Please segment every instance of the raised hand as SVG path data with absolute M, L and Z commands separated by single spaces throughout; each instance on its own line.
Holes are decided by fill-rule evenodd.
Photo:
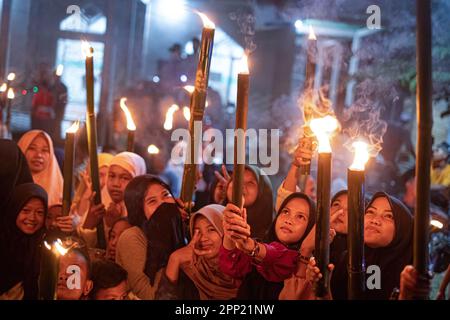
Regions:
M 94 199 L 96 192 L 92 192 L 90 199 L 89 197 L 89 204 L 90 202 L 88 213 L 86 219 L 84 223 L 83 228 L 88 229 L 93 229 L 98 225 L 105 215 L 106 213 L 105 206 L 101 203 L 97 205 L 94 204 Z
M 226 198 L 226 194 L 228 185 L 231 180 L 231 178 L 226 169 L 226 165 L 222 165 L 222 169 L 221 167 L 222 175 L 220 172 L 216 171 L 214 173 L 218 181 L 216 188 L 213 195 L 214 201 L 216 203 L 222 203 L 224 202 Z

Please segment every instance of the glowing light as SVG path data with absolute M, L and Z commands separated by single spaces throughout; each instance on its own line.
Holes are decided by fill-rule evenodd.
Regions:
M 56 249 L 56 251 L 59 255 L 63 256 L 70 250 L 65 248 L 64 247 L 60 239 L 57 240 L 59 241 L 54 242 L 54 245 Z
M 350 170 L 362 171 L 365 169 L 365 165 L 369 159 L 369 154 L 368 147 L 367 143 L 366 143 L 362 141 L 357 141 L 352 144 L 355 154 L 354 160 L 351 166 L 350 165 Z
M 186 120 L 189 121 L 190 121 L 191 115 L 189 107 L 185 106 L 183 108 L 183 114 Z
M 204 14 L 200 12 L 197 12 L 197 13 L 201 18 L 202 19 L 204 28 L 209 29 L 215 29 L 215 24 Z
M 152 80 L 153 80 L 154 83 L 159 83 L 160 82 L 160 78 L 158 76 L 154 76 Z
M 120 102 L 120 106 L 122 110 L 125 114 L 127 121 L 127 129 L 131 131 L 135 131 L 136 130 L 136 126 L 134 122 L 131 114 L 126 104 L 127 98 L 121 98 Z
M 191 85 L 186 85 L 188 86 L 184 86 L 184 88 L 187 92 L 191 94 L 195 91 L 195 87 Z
M 164 125 L 164 129 L 168 131 L 172 129 L 173 127 L 173 121 L 174 113 L 179 110 L 179 106 L 175 104 L 171 105 L 166 113 L 166 115 Z
M 315 33 L 311 25 L 309 25 L 309 34 L 308 39 L 311 40 L 317 40 Z
M 3 83 L 0 88 L 0 92 L 5 92 L 7 89 L 7 84 L 5 83 Z
M 167 22 L 177 22 L 183 19 L 186 15 L 187 11 L 186 4 L 185 0 L 163 0 L 159 1 L 157 6 L 156 10 L 159 16 L 163 17 Z
M 160 151 L 158 147 L 153 144 L 149 145 L 147 150 L 149 154 L 153 155 L 155 154 L 159 154 Z
M 16 77 L 16 74 L 14 73 L 9 73 L 7 77 L 7 80 L 10 81 L 14 81 Z
M 333 116 L 327 116 L 322 118 L 318 118 L 311 120 L 310 127 L 316 136 L 318 140 L 318 153 L 331 153 L 331 147 L 329 139 L 331 134 L 338 128 L 338 122 Z
M 444 225 L 443 224 L 443 223 L 437 220 L 433 219 L 430 222 L 431 225 L 439 229 L 442 229 Z
M 303 25 L 303 22 L 299 19 L 295 21 L 294 25 L 296 29 L 300 29 Z
M 184 74 L 180 76 L 180 81 L 184 83 L 187 82 L 188 79 L 186 75 L 185 76 Z
M 7 98 L 11 100 L 15 98 L 15 94 L 13 89 L 11 88 L 10 87 L 7 94 Z
M 93 57 L 94 51 L 94 50 L 87 41 L 83 40 L 82 43 L 82 50 L 83 54 L 86 58 L 90 58 Z
M 61 64 L 57 66 L 56 73 L 57 76 L 60 77 L 62 76 L 64 70 L 64 66 Z
M 66 132 L 67 133 L 75 133 L 77 132 L 79 128 L 79 123 L 80 125 L 79 121 L 75 121 L 77 122 L 74 122 L 71 126 Z
M 244 74 L 249 74 L 248 62 L 248 58 L 247 55 L 244 55 L 240 61 L 239 66 L 239 73 Z

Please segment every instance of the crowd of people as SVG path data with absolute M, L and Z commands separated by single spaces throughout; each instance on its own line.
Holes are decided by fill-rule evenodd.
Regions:
M 95 204 L 95 194 L 88 171 L 80 172 L 69 216 L 62 215 L 63 179 L 50 136 L 42 130 L 32 130 L 24 134 L 17 143 L 10 140 L 0 140 L 0 299 L 39 299 L 44 244 L 60 239 L 66 244 L 71 243 L 68 253 L 60 257 L 56 295 L 59 300 L 112 299 L 170 300 L 174 299 L 201 300 L 219 299 L 304 300 L 318 299 L 314 286 L 324 272 L 316 266 L 315 251 L 316 208 L 314 188 L 299 189 L 297 167 L 310 163 L 314 152 L 299 145 L 294 154 L 289 172 L 275 193 L 270 179 L 256 166 L 246 165 L 243 186 L 243 205 L 240 209 L 231 203 L 233 184 L 232 173 L 224 166 L 216 172 L 200 204 L 196 203 L 194 212 L 189 213 L 163 176 L 151 175 L 143 158 L 136 153 L 99 154 L 101 203 Z M 380 268 L 381 286 L 374 290 L 365 290 L 363 299 L 410 299 L 430 294 L 430 279 L 420 276 L 412 265 L 413 216 L 410 209 L 411 201 L 404 202 L 381 190 L 368 198 L 364 218 L 364 245 L 366 266 L 375 265 Z M 346 300 L 350 296 L 347 290 L 348 274 L 347 222 L 348 208 L 347 190 L 343 189 L 334 194 L 330 204 L 330 284 L 325 299 Z M 448 156 L 444 159 L 437 149 L 432 171 L 432 180 L 448 191 Z M 76 265 L 80 271 L 80 286 L 75 288 L 66 285 L 72 273 L 68 267 Z M 438 293 L 438 299 L 449 298 L 446 291 L 450 278 L 448 270 Z

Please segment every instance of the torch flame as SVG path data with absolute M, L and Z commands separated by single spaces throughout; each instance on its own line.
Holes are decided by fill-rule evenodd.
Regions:
M 317 40 L 315 33 L 311 25 L 309 25 L 309 35 L 308 39 L 311 40 Z
M 368 147 L 367 143 L 366 143 L 362 141 L 357 141 L 352 144 L 355 154 L 354 160 L 351 166 L 350 165 L 350 170 L 361 171 L 365 170 L 365 165 L 369 159 L 369 154 Z
M 64 66 L 61 64 L 57 66 L 56 72 L 56 76 L 61 77 L 63 73 L 64 70 Z
M 134 122 L 131 114 L 126 104 L 127 98 L 121 98 L 120 102 L 120 106 L 123 111 L 125 114 L 127 121 L 127 129 L 131 131 L 135 131 L 136 130 L 136 126 Z
M 147 150 L 149 154 L 159 154 L 160 151 L 158 147 L 153 144 L 149 145 Z
M 318 153 L 331 153 L 331 147 L 329 139 L 330 135 L 338 128 L 338 124 L 337 119 L 329 115 L 322 118 L 318 118 L 311 120 L 310 125 L 311 130 L 313 131 L 318 140 Z
M 44 243 L 45 247 L 49 250 L 51 250 L 51 246 L 46 242 L 48 241 L 44 241 Z
M 64 256 L 69 250 L 70 249 L 66 249 L 62 244 L 61 240 L 59 238 L 58 240 L 60 241 L 56 241 L 55 240 L 54 245 L 56 249 L 56 251 L 59 255 Z
M 433 219 L 430 222 L 431 225 L 439 229 L 442 229 L 444 225 L 443 224 L 443 223 L 437 220 Z
M 195 87 L 191 85 L 187 85 L 183 87 L 185 88 L 184 89 L 190 94 L 192 94 L 194 92 L 195 88 Z
M 189 121 L 190 121 L 191 115 L 189 107 L 185 106 L 183 108 L 183 114 L 186 120 Z
M 16 77 L 16 74 L 14 73 L 9 73 L 7 77 L 7 80 L 10 81 L 14 81 Z
M 197 13 L 201 18 L 202 19 L 204 28 L 209 29 L 215 29 L 215 24 L 210 20 L 209 19 L 206 15 L 200 12 L 197 12 Z
M 84 55 L 86 58 L 90 58 L 93 57 L 94 50 L 87 41 L 83 40 L 82 43 L 82 51 Z
M 5 92 L 7 89 L 7 84 L 5 83 L 3 83 L 0 88 L 0 92 Z
M 248 62 L 248 58 L 247 55 L 244 55 L 240 61 L 239 66 L 239 73 L 242 74 L 249 74 Z
M 70 133 L 75 133 L 77 132 L 79 128 L 79 123 L 80 125 L 79 121 L 77 121 L 75 122 L 71 125 L 71 127 L 65 132 Z
M 173 104 L 168 110 L 166 113 L 165 121 L 164 125 L 164 129 L 168 131 L 172 129 L 173 125 L 173 117 L 175 112 L 179 110 L 179 106 L 175 104 Z
M 7 98 L 11 100 L 15 98 L 14 90 L 11 88 L 10 87 L 7 94 Z

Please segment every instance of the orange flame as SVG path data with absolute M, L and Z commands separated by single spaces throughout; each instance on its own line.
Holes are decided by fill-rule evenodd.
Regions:
M 174 113 L 179 110 L 179 106 L 175 104 L 173 104 L 168 110 L 166 113 L 164 127 L 164 129 L 168 131 L 172 129 L 173 125 L 173 121 Z
M 329 115 L 321 118 L 312 119 L 310 123 L 310 127 L 313 132 L 317 138 L 318 142 L 318 153 L 331 153 L 330 136 L 338 127 L 338 123 L 337 119 Z
M 248 62 L 248 58 L 247 55 L 244 55 L 240 61 L 239 66 L 239 73 L 242 74 L 249 74 Z
M 369 159 L 369 157 L 368 144 L 362 141 L 356 141 L 351 145 L 354 149 L 355 155 L 354 160 L 352 164 L 349 169 L 351 170 L 360 171 L 364 171 L 365 167 L 365 165 Z
M 5 83 L 3 83 L 0 88 L 0 92 L 5 92 L 7 89 L 7 84 Z
M 10 87 L 7 94 L 7 98 L 11 100 L 15 98 L 14 90 L 11 88 Z
M 149 145 L 147 150 L 149 154 L 153 155 L 155 154 L 159 154 L 160 151 L 158 147 L 153 144 Z
M 80 121 L 75 121 L 77 122 L 74 122 L 71 126 L 66 132 L 67 133 L 76 133 L 78 131 L 80 123 L 78 122 Z
M 215 29 L 215 24 L 204 14 L 200 12 L 197 12 L 197 13 L 201 18 L 202 19 L 204 28 L 209 29 Z
M 190 121 L 191 115 L 189 107 L 185 106 L 183 108 L 183 114 L 186 120 L 189 121 Z
M 122 110 L 125 114 L 127 121 L 127 129 L 131 131 L 135 131 L 136 130 L 136 126 L 134 122 L 131 114 L 126 104 L 127 98 L 121 98 L 120 102 L 120 106 Z
M 191 85 L 187 85 L 183 87 L 185 88 L 184 89 L 190 94 L 192 94 L 194 92 L 195 88 L 195 87 Z
M 308 39 L 311 40 L 317 40 L 315 33 L 312 26 L 310 24 L 309 26 L 309 35 Z
M 87 41 L 83 40 L 82 43 L 82 50 L 83 54 L 86 58 L 90 58 L 93 57 L 94 51 L 94 50 Z

